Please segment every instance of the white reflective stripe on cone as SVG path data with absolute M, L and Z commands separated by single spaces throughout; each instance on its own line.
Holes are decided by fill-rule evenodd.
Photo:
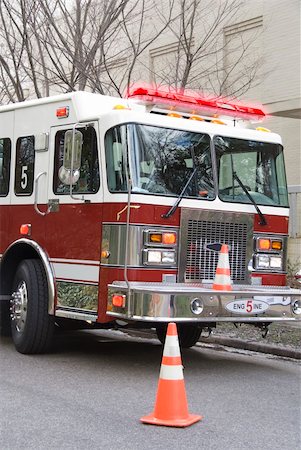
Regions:
M 163 354 L 163 356 L 182 356 L 180 355 L 180 351 L 178 337 L 179 336 L 175 335 L 171 336 L 167 335 L 166 337 L 164 349 Z
M 232 281 L 229 275 L 216 274 L 214 280 L 214 284 L 232 284 Z
M 228 268 L 229 266 L 229 259 L 228 254 L 220 254 L 219 256 L 218 263 L 218 267 L 223 268 Z
M 161 366 L 160 375 L 160 379 L 171 380 L 180 380 L 184 378 L 183 375 L 183 366 L 181 365 L 171 366 L 173 365 L 166 365 L 162 364 Z

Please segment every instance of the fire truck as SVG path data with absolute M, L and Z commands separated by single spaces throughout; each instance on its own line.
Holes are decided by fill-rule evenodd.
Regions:
M 261 109 L 219 99 L 207 99 L 194 92 L 180 93 L 174 90 L 141 85 L 132 87 L 124 99 L 84 92 L 77 92 L 2 106 L 0 110 L 0 322 L 2 333 L 11 333 L 17 351 L 27 354 L 45 352 L 50 348 L 56 328 L 85 327 L 106 328 L 123 327 L 155 328 L 159 339 L 163 342 L 167 322 L 177 322 L 180 344 L 190 348 L 198 341 L 201 332 L 223 322 L 248 323 L 266 329 L 271 322 L 301 320 L 300 291 L 285 287 L 289 210 L 283 151 L 281 137 L 261 127 L 251 129 L 252 125 L 266 116 Z M 221 244 L 228 245 L 232 285 L 231 291 L 212 289 Z

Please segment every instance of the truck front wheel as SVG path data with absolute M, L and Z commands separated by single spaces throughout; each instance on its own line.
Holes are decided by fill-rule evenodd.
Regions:
M 14 278 L 11 305 L 11 323 L 12 337 L 16 348 L 20 353 L 29 354 L 43 353 L 50 349 L 52 341 L 54 329 L 54 320 L 48 313 L 48 286 L 44 268 L 40 260 L 36 259 L 26 259 L 21 262 L 18 267 Z
M 177 324 L 178 334 L 180 347 L 185 348 L 189 348 L 195 345 L 198 341 L 201 334 L 202 328 L 196 325 L 188 324 Z M 161 343 L 164 344 L 166 335 L 167 328 L 167 324 L 162 325 L 158 325 L 156 328 L 157 336 Z

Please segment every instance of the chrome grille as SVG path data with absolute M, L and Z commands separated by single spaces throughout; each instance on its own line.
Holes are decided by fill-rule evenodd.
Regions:
M 247 215 L 230 213 L 209 212 L 201 214 L 197 212 L 198 217 L 194 218 L 192 210 L 192 214 L 185 214 L 186 220 L 182 218 L 181 231 L 181 256 L 180 275 L 181 273 L 181 264 L 185 268 L 180 277 L 184 282 L 200 282 L 204 280 L 213 280 L 215 275 L 218 259 L 218 252 L 206 248 L 207 244 L 220 243 L 226 243 L 229 247 L 229 257 L 232 282 L 243 283 L 247 282 L 248 274 L 248 264 L 252 251 L 252 225 Z M 200 219 L 203 215 L 204 220 Z M 215 216 L 215 220 L 211 219 Z

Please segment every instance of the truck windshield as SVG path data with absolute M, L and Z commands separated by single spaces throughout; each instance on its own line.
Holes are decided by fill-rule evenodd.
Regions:
M 184 187 L 192 173 L 196 169 L 195 176 L 185 191 L 184 196 L 210 199 L 214 197 L 214 188 L 212 166 L 210 151 L 210 139 L 208 135 L 186 131 L 143 125 L 130 125 L 130 139 L 132 150 L 130 153 L 132 172 L 133 192 L 140 192 L 160 195 L 177 196 L 181 193 Z
M 180 196 L 208 200 L 215 199 L 215 188 L 213 176 L 213 166 L 210 149 L 210 138 L 207 134 L 139 124 L 122 124 L 108 130 L 105 137 L 105 144 L 108 185 L 110 192 L 127 192 L 126 169 L 127 163 L 130 170 L 132 185 L 132 192 L 136 193 L 176 197 Z M 225 202 L 248 203 L 263 205 L 288 207 L 288 198 L 282 145 L 222 136 L 214 136 L 213 141 L 215 151 L 218 176 L 218 188 L 219 198 Z M 191 176 L 191 179 L 185 189 L 184 188 Z M 238 183 L 235 174 L 242 183 Z
M 139 124 L 129 124 L 111 128 L 106 134 L 106 154 L 109 190 L 113 192 L 123 192 L 127 190 L 125 172 L 126 152 L 128 152 L 129 167 L 131 171 L 132 187 L 132 192 L 137 193 L 178 197 L 194 171 L 195 173 L 184 192 L 183 196 L 204 199 L 211 199 L 215 198 L 212 164 L 210 150 L 210 137 L 204 134 Z
M 213 139 L 216 152 L 218 172 L 219 194 L 220 199 L 228 202 L 251 203 L 249 196 L 236 180 L 235 175 L 236 174 L 255 202 L 260 205 L 282 206 L 287 208 L 288 204 L 288 197 L 285 174 L 283 153 L 281 145 L 226 137 L 222 136 L 217 136 Z

